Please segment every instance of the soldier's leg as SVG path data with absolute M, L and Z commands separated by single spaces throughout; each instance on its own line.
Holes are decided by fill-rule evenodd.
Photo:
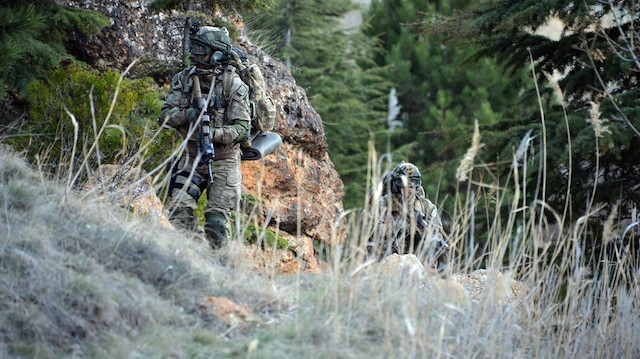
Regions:
M 195 169 L 192 160 L 185 154 L 178 162 L 172 171 L 169 190 L 171 201 L 169 207 L 170 212 L 169 217 L 170 222 L 176 227 L 188 230 L 200 232 L 202 231 L 197 218 L 194 212 L 197 206 L 197 202 L 201 195 L 207 183 Z
M 229 234 L 230 212 L 237 209 L 239 205 L 242 176 L 240 170 L 240 156 L 224 159 L 215 161 L 213 171 L 213 182 L 208 188 L 208 202 L 205 211 L 205 231 L 213 248 L 219 248 L 223 243 L 229 239 Z

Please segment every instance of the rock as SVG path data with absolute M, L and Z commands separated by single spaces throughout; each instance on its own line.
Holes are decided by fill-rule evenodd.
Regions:
M 342 241 L 346 235 L 346 224 L 340 217 L 342 213 L 342 198 L 344 194 L 342 184 L 326 152 L 324 160 L 318 160 L 294 149 L 294 145 L 285 143 L 281 148 L 263 160 L 259 161 L 243 162 L 242 166 L 243 180 L 243 188 L 247 192 L 265 199 L 265 206 L 272 214 L 271 224 L 279 223 L 280 229 L 292 234 L 297 234 L 299 225 L 301 235 L 314 239 L 329 245 L 334 245 Z
M 379 269 L 381 276 L 388 277 L 392 280 L 403 282 L 407 280 L 416 283 L 422 283 L 426 278 L 427 274 L 423 265 L 415 255 L 411 254 L 399 255 L 395 253 L 384 258 L 380 264 L 380 269 Z
M 182 54 L 182 47 L 180 42 L 184 27 L 184 20 L 177 11 L 150 13 L 147 7 L 152 0 L 120 0 L 116 1 L 102 0 L 97 1 L 77 0 L 55 0 L 57 4 L 77 8 L 95 10 L 110 18 L 111 25 L 101 29 L 99 33 L 89 38 L 77 31 L 68 34 L 69 38 L 65 46 L 77 58 L 100 70 L 115 68 L 123 70 L 135 59 L 155 59 L 168 64 L 177 65 L 180 61 Z
M 380 264 L 379 271 L 383 280 L 390 280 L 402 285 L 410 285 L 425 289 L 430 295 L 440 301 L 463 307 L 468 307 L 469 303 L 469 293 L 457 281 L 443 278 L 440 278 L 435 270 L 426 271 L 423 264 L 414 254 L 397 255 L 399 254 L 393 254 L 384 258 Z
M 526 293 L 526 287 L 523 282 L 512 279 L 511 274 L 504 274 L 497 270 L 488 270 L 484 269 L 476 270 L 470 273 L 457 273 L 443 278 L 433 270 L 427 271 L 417 257 L 412 254 L 401 255 L 393 254 L 384 258 L 380 264 L 378 270 L 383 280 L 390 280 L 401 285 L 409 285 L 423 287 L 437 295 L 443 301 L 464 307 L 481 302 L 488 302 L 493 304 L 504 305 L 512 304 L 521 299 Z
M 136 215 L 145 215 L 150 217 L 153 221 L 158 222 L 170 228 L 173 228 L 168 220 L 166 211 L 161 201 L 156 195 L 151 179 L 144 170 L 127 166 L 126 167 L 115 165 L 101 165 L 95 175 L 87 180 L 82 191 L 92 192 L 111 203 L 130 210 Z
M 284 237 L 289 243 L 290 247 L 286 249 L 275 248 L 264 245 L 254 244 L 249 246 L 233 244 L 228 247 L 228 257 L 232 258 L 232 265 L 246 267 L 257 272 L 269 275 L 278 274 L 295 274 L 301 271 L 307 273 L 318 273 L 326 269 L 329 265 L 317 258 L 311 239 L 305 236 L 299 238 L 279 231 L 278 235 Z
M 215 318 L 233 327 L 245 327 L 254 320 L 252 311 L 250 307 L 246 305 L 238 304 L 225 297 L 221 297 L 209 296 L 196 303 L 196 309 L 198 312 L 204 319 L 208 320 Z
M 464 308 L 468 308 L 471 302 L 469 292 L 458 282 L 454 280 L 433 276 L 435 277 L 429 277 L 432 281 L 428 283 L 438 294 L 441 301 Z
M 452 276 L 453 280 L 458 282 L 470 293 L 472 302 L 486 301 L 489 300 L 501 304 L 508 304 L 525 294 L 525 287 L 523 283 L 519 281 L 513 280 L 509 274 L 504 274 L 497 270 L 492 270 L 480 269 L 467 274 L 456 274 Z

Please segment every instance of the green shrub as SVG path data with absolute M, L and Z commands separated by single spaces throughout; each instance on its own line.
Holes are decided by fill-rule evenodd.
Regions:
M 81 163 L 86 157 L 92 167 L 100 163 L 123 163 L 128 160 L 143 161 L 143 168 L 149 170 L 163 161 L 174 147 L 170 131 L 161 131 L 158 135 L 156 122 L 162 103 L 151 79 L 134 80 L 123 78 L 118 89 L 121 73 L 117 70 L 110 70 L 100 73 L 78 63 L 71 63 L 51 70 L 48 81 L 33 81 L 29 84 L 27 98 L 30 104 L 29 119 L 20 126 L 17 136 L 12 136 L 9 141 L 18 150 L 24 150 L 32 161 L 37 155 L 44 169 L 58 175 L 64 175 L 69 169 L 69 165 L 73 160 L 75 170 L 78 170 Z M 76 140 L 74 133 L 74 125 L 69 113 L 73 114 L 78 126 L 78 135 Z M 114 103 L 114 96 L 118 97 Z

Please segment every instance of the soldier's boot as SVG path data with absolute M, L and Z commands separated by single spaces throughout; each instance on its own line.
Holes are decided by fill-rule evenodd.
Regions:
M 170 212 L 169 220 L 175 227 L 186 230 L 191 231 L 201 231 L 197 218 L 195 214 L 191 208 L 185 207 L 180 208 L 176 208 L 171 214 Z
M 223 243 L 227 240 L 226 221 L 225 217 L 217 213 L 209 213 L 205 214 L 205 222 L 204 229 L 207 235 L 210 244 L 213 249 L 217 249 L 221 247 Z

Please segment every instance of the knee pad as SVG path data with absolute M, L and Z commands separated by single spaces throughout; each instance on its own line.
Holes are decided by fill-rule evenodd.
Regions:
M 211 245 L 215 249 L 220 248 L 224 242 L 227 238 L 226 229 L 226 220 L 224 216 L 217 213 L 211 213 L 209 214 L 205 214 L 205 218 L 206 218 L 204 226 L 205 232 Z

